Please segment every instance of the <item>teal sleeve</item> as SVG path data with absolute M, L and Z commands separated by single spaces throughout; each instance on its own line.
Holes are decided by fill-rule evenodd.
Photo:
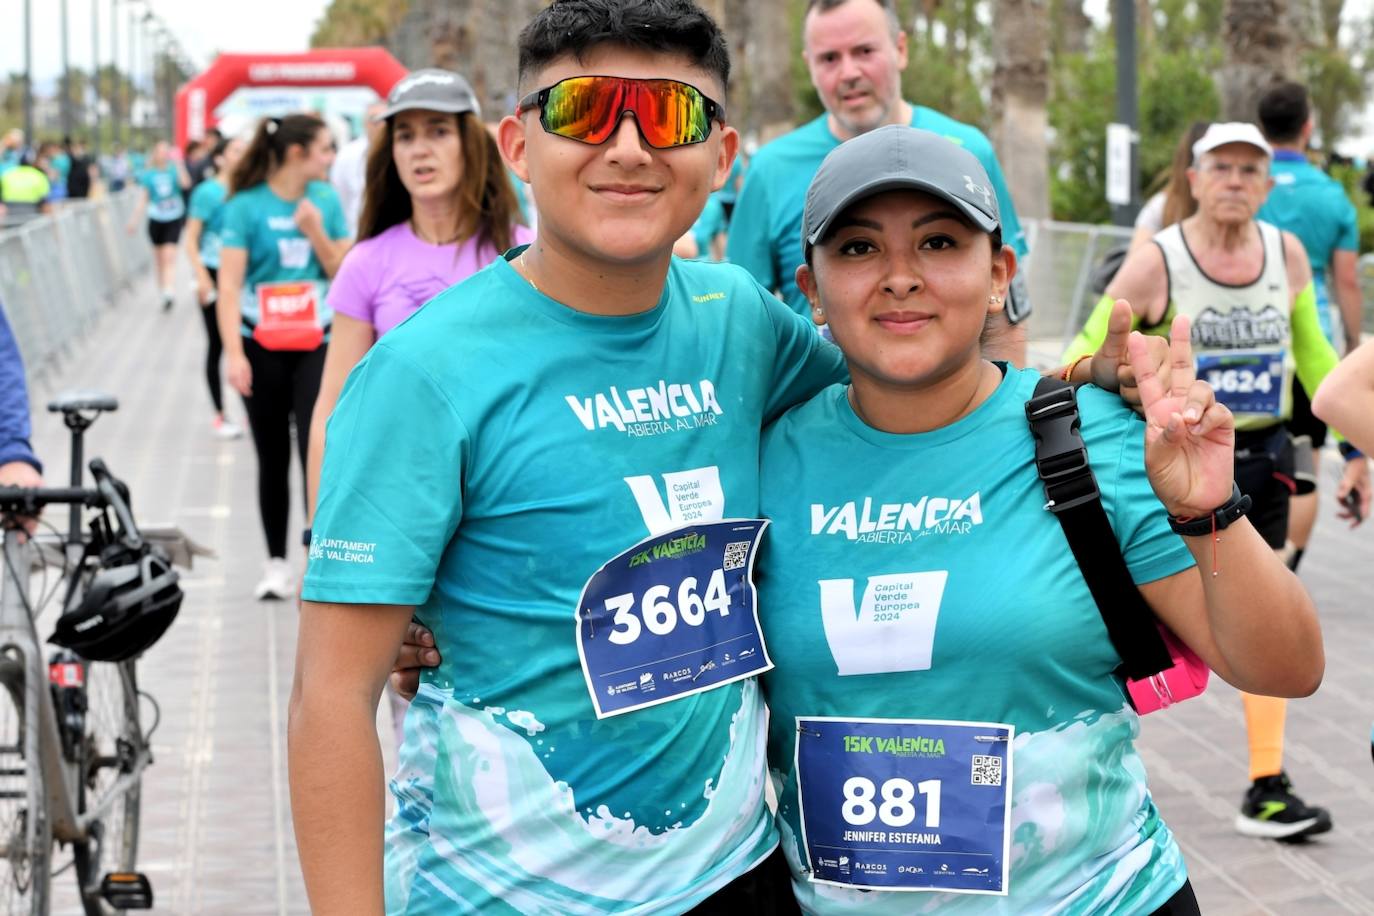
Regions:
M 989 142 L 985 155 L 979 155 L 991 181 L 998 201 L 1003 243 L 1012 246 L 1018 258 L 1025 257 L 1030 251 L 1015 208 L 1014 202 L 994 151 Z
M 1307 392 L 1315 392 L 1323 379 L 1339 363 L 1339 357 L 1321 330 L 1316 304 L 1315 285 L 1310 281 L 1295 299 L 1291 319 L 1291 328 L 1293 352 L 1298 377 Z
M 1340 231 L 1335 246 L 1336 250 L 1359 252 L 1359 243 L 1358 215 L 1355 208 L 1348 198 L 1343 196 L 1341 212 Z
M 1154 493 L 1145 468 L 1145 422 L 1122 403 L 1116 395 L 1090 386 L 1079 389 L 1079 399 L 1084 417 L 1082 430 L 1093 470 L 1101 487 L 1103 501 L 1133 580 L 1139 585 L 1167 577 L 1195 566 L 1195 560 L 1182 539 L 1168 525 L 1167 512 Z
M 821 336 L 813 325 L 769 292 L 759 286 L 759 295 L 771 321 L 776 335 L 776 348 L 764 420 L 767 424 L 792 407 L 809 400 L 822 390 L 838 382 L 848 382 L 848 374 L 842 353 L 833 343 Z
M 335 194 L 330 197 L 331 205 L 326 222 L 326 229 L 331 239 L 340 240 L 348 238 L 350 234 L 345 213 L 344 213 L 341 202 L 338 196 Z
M 470 445 L 469 435 L 456 410 L 434 380 L 422 368 L 384 344 L 376 345 L 351 373 L 327 426 L 327 439 L 303 598 L 313 601 L 363 604 L 420 605 L 429 598 L 441 559 L 459 524 Z
M 206 222 L 213 218 L 215 211 L 222 199 L 217 191 L 218 186 L 214 183 L 209 181 L 203 181 L 191 194 L 188 209 L 190 218 L 197 219 Z
M 232 197 L 226 203 L 219 232 L 222 248 L 248 249 L 252 211 L 243 197 Z
M 776 264 L 770 234 L 771 215 L 766 184 L 765 168 L 757 168 L 757 164 L 746 173 L 743 186 L 732 214 L 727 239 L 727 259 L 732 263 L 744 267 L 770 293 L 780 287 L 780 278 Z

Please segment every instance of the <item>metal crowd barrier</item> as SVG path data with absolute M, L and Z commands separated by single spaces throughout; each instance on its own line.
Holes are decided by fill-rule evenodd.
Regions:
M 17 338 L 31 384 L 51 374 L 57 361 L 92 327 L 102 308 L 112 305 L 117 294 L 150 269 L 152 250 L 145 232 L 127 234 L 124 227 L 137 202 L 137 191 L 131 190 L 95 200 L 61 203 L 55 213 L 31 219 L 20 226 L 0 232 L 0 301 Z
M 1133 230 L 1127 227 L 1059 222 L 1047 220 L 1027 220 L 1025 228 L 1031 253 L 1029 257 L 1029 284 L 1033 311 L 1029 327 L 1030 338 L 1068 342 L 1075 336 L 1100 297 L 1092 288 L 1093 273 L 1105 254 L 1115 246 L 1128 244 Z

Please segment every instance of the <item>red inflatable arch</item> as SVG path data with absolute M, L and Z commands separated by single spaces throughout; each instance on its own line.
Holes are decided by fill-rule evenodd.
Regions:
M 180 88 L 175 99 L 175 144 L 183 150 L 188 140 L 201 138 L 215 124 L 214 111 L 228 96 L 241 87 L 274 86 L 369 86 L 382 97 L 409 71 L 384 48 L 325 49 L 293 54 L 221 54 L 208 69 Z

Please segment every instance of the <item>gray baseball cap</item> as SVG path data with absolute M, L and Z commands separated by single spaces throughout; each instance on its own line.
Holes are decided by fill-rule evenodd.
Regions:
M 870 131 L 841 144 L 826 156 L 808 189 L 803 216 L 803 251 L 807 251 L 823 237 L 835 219 L 854 203 L 882 192 L 907 189 L 925 192 L 950 202 L 978 228 L 989 233 L 1000 227 L 998 201 L 986 171 L 977 157 L 959 145 L 935 133 L 902 125 L 890 125 Z
M 464 77 L 455 72 L 434 68 L 416 70 L 398 81 L 388 93 L 386 110 L 379 116 L 380 120 L 388 119 L 403 111 L 419 109 L 450 113 L 476 113 L 480 118 L 480 108 L 473 89 Z

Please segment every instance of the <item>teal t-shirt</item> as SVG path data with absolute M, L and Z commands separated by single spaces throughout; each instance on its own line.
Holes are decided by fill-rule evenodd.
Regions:
M 1275 184 L 1256 217 L 1295 234 L 1305 247 L 1312 270 L 1321 327 L 1328 340 L 1333 340 L 1333 323 L 1327 273 L 1334 251 L 1359 251 L 1359 237 L 1356 210 L 1341 183 L 1310 163 L 1300 154 L 1285 150 L 1276 150 L 1271 169 Z
M 314 251 L 309 239 L 297 228 L 294 218 L 299 202 L 281 199 L 265 182 L 231 195 L 224 206 L 219 231 L 221 247 L 247 250 L 247 263 L 240 309 L 246 323 L 256 324 L 259 319 L 259 306 L 256 291 L 258 284 L 314 280 L 317 290 L 317 318 L 322 327 L 329 324 L 332 313 L 326 302 L 328 278 Z M 306 186 L 305 195 L 320 210 L 325 231 L 332 240 L 348 238 L 348 227 L 338 194 L 328 182 L 312 181 Z M 252 333 L 245 324 L 244 336 Z
M 310 601 L 414 605 L 442 651 L 443 663 L 426 675 L 405 719 L 405 738 L 392 788 L 398 806 L 387 832 L 387 909 L 390 914 L 452 913 L 455 906 L 482 913 L 682 913 L 758 863 L 778 842 L 766 803 L 764 709 L 754 678 L 615 717 L 597 720 L 578 656 L 576 615 L 583 586 L 602 564 L 649 536 L 700 520 L 757 516 L 761 426 L 844 375 L 839 351 L 737 267 L 673 259 L 660 303 L 643 314 L 611 318 L 574 311 L 536 292 L 503 258 L 435 298 L 378 342 L 353 371 L 331 416 L 304 597 Z
M 766 288 L 780 291 L 785 302 L 804 315 L 810 307 L 795 281 L 795 269 L 803 263 L 802 220 L 807 189 L 826 155 L 842 142 L 829 130 L 826 114 L 762 147 L 751 160 L 730 221 L 727 243 L 727 260 L 746 268 Z M 981 131 L 923 106 L 912 106 L 911 126 L 935 132 L 971 151 L 986 168 L 998 200 L 1004 243 L 1012 246 L 1020 258 L 1029 250 L 992 144 Z
M 171 222 L 181 219 L 185 214 L 185 200 L 181 192 L 177 167 L 174 163 L 169 163 L 161 169 L 150 168 L 139 173 L 138 182 L 148 193 L 147 218 L 156 222 Z
M 1034 370 L 1010 370 L 992 396 L 968 416 L 941 430 L 898 436 L 871 429 L 855 415 L 840 384 L 790 412 L 765 432 L 761 463 L 761 505 L 773 522 L 758 559 L 762 622 L 776 668 L 763 677 L 771 717 L 769 759 L 779 790 L 783 843 L 803 909 L 814 914 L 1006 913 L 1149 913 L 1164 903 L 1187 879 L 1179 848 L 1154 807 L 1134 744 L 1139 722 L 1113 672 L 1120 662 L 1058 522 L 1046 509 L 1024 407 L 1040 377 Z M 798 716 L 955 720 L 1013 724 L 1009 896 L 864 891 L 811 883 L 799 874 L 803 860 L 793 759 Z M 1188 569 L 1194 560 L 1170 527 L 1143 470 L 1143 423 L 1112 394 L 1086 387 L 1078 392 L 1084 440 L 1108 513 L 1134 580 L 1142 584 Z M 919 590 L 918 609 L 894 604 L 883 593 L 908 601 Z M 934 573 L 923 585 L 898 586 L 920 573 Z
M 189 217 L 202 221 L 202 231 L 200 239 L 199 254 L 206 267 L 215 269 L 219 267 L 219 254 L 221 245 L 220 232 L 227 190 L 223 182 L 218 177 L 211 177 L 201 182 L 192 192 L 189 203 Z

